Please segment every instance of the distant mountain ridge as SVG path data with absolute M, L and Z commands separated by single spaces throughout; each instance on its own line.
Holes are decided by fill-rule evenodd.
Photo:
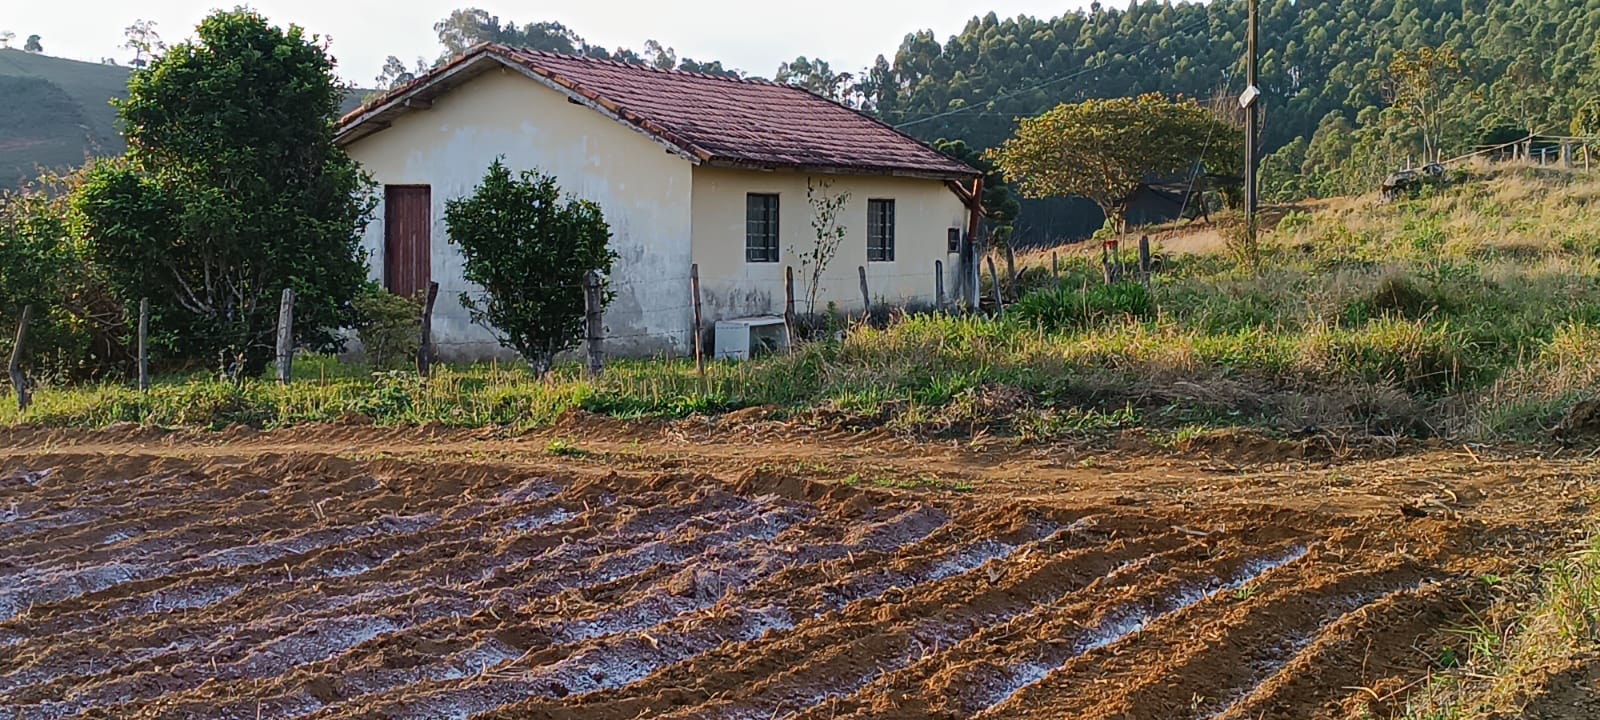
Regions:
M 8 99 L 0 105 L 0 188 L 13 188 L 37 176 L 40 169 L 61 170 L 82 165 L 87 158 L 120 154 L 126 146 L 116 126 L 116 112 L 109 100 L 126 96 L 129 68 L 52 57 L 13 49 L 0 49 L 0 96 Z
M 61 58 L 11 49 L 0 49 L 0 108 L 0 189 L 15 188 L 38 176 L 41 170 L 63 171 L 83 165 L 90 158 L 121 154 L 126 147 L 117 125 L 117 113 L 110 100 L 126 97 L 130 68 Z M 359 89 L 349 92 L 343 110 L 353 110 L 368 91 Z

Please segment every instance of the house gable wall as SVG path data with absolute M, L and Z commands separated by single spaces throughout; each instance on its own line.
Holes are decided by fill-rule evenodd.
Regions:
M 605 315 L 608 352 L 635 355 L 688 352 L 691 342 L 687 280 L 691 258 L 692 164 L 642 135 L 517 72 L 496 69 L 436 98 L 431 108 L 396 117 L 391 127 L 353 142 L 346 150 L 382 185 L 429 185 L 432 190 L 432 278 L 442 286 L 433 324 L 442 357 L 471 359 L 503 353 L 489 331 L 472 323 L 458 297 L 481 290 L 463 279 L 463 259 L 449 242 L 443 214 L 446 201 L 471 194 L 497 156 L 515 172 L 530 168 L 554 175 L 565 193 L 599 203 L 612 230 L 611 249 L 618 254 L 611 281 L 617 296 Z M 380 205 L 363 239 L 373 277 L 381 281 L 384 246 L 384 211 Z

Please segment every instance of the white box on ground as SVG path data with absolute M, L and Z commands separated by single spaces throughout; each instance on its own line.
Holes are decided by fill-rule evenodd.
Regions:
M 716 321 L 714 336 L 714 359 L 719 360 L 748 360 L 756 348 L 769 343 L 776 349 L 781 351 L 787 348 L 787 334 L 783 316 L 757 316 Z

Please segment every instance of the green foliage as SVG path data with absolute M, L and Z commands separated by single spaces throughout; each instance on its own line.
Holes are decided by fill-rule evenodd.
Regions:
M 388 370 L 409 366 L 417 356 L 420 345 L 421 298 L 396 295 L 374 285 L 369 285 L 353 299 L 356 331 L 369 365 L 375 369 Z
M 1405 115 L 1408 122 L 1420 131 L 1424 162 L 1436 162 L 1442 159 L 1440 148 L 1446 134 L 1448 123 L 1459 123 L 1462 116 L 1461 109 L 1473 99 L 1460 55 L 1450 46 L 1425 47 L 1409 52 L 1403 49 L 1394 55 L 1383 72 L 1372 70 L 1373 78 L 1381 81 L 1385 99 L 1395 108 Z M 1460 128 L 1453 128 L 1456 138 L 1464 134 Z
M 183 361 L 219 360 L 225 375 L 260 374 L 272 354 L 279 295 L 285 287 L 296 290 L 295 342 L 313 351 L 338 349 L 337 328 L 349 325 L 352 299 L 364 283 L 366 270 L 357 235 L 371 213 L 370 181 L 332 140 L 342 92 L 321 41 L 292 26 L 286 30 L 269 25 L 258 13 L 240 10 L 213 13 L 198 26 L 196 39 L 173 47 L 130 80 L 128 99 L 117 106 L 130 144 L 125 159 L 95 165 L 72 201 L 90 241 L 90 256 L 106 270 L 111 284 L 126 305 L 148 296 L 151 303 L 152 345 L 166 358 Z
M 1127 203 L 1137 189 L 1152 177 L 1168 177 L 1189 172 L 1198 160 L 1213 172 L 1225 172 L 1237 164 L 1238 134 L 1209 110 L 1192 100 L 1174 100 L 1152 93 L 1133 98 L 1118 98 L 1061 105 L 1038 117 L 1022 120 L 1015 136 L 988 154 L 1025 195 L 1032 198 L 1082 196 L 1094 201 L 1104 211 L 1111 226 L 1121 230 Z
M 1148 318 L 1154 314 L 1155 304 L 1150 290 L 1141 283 L 1127 282 L 1108 285 L 1102 284 L 1087 285 L 1081 288 L 1063 284 L 1051 289 L 1037 291 L 1024 296 L 1013 306 L 1012 311 L 1020 320 L 1049 331 L 1077 330 L 1104 325 L 1117 320 Z
M 1260 194 L 1264 201 L 1277 203 L 1298 201 L 1311 195 L 1307 177 L 1302 172 L 1310 145 L 1304 137 L 1298 137 L 1263 159 L 1260 166 Z
M 64 198 L 78 185 L 78 177 L 44 176 L 38 184 L 17 192 L 0 191 L 0 288 L 6 289 L 0 300 L 0 358 L 8 358 L 22 307 L 32 307 L 28 342 L 24 348 L 25 365 L 31 375 L 72 381 L 117 372 L 127 361 L 120 308 L 108 297 L 100 277 L 88 263 L 83 245 L 71 223 Z
M 445 215 L 451 244 L 459 246 L 464 260 L 464 279 L 485 289 L 483 297 L 464 292 L 460 299 L 475 321 L 500 333 L 501 344 L 517 351 L 538 375 L 548 373 L 557 354 L 576 347 L 582 337 L 585 308 L 583 282 L 589 272 L 609 274 L 615 255 L 608 248 L 611 232 L 597 203 L 568 197 L 564 203 L 554 177 L 526 169 L 515 179 L 502 161 L 497 158 L 472 196 L 447 201 Z M 602 303 L 609 303 L 613 293 L 604 290 Z

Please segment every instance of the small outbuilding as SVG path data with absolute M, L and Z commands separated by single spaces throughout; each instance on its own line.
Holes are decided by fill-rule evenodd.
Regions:
M 501 352 L 489 330 L 475 326 L 456 298 L 475 289 L 462 278 L 462 257 L 448 241 L 443 215 L 445 201 L 470 194 L 498 156 L 514 171 L 532 168 L 555 176 L 565 192 L 600 204 L 613 231 L 612 250 L 619 255 L 608 280 L 616 295 L 605 316 L 608 353 L 639 356 L 692 351 L 693 315 L 689 281 L 691 266 L 698 265 L 705 328 L 720 320 L 782 314 L 785 307 L 785 267 L 793 267 L 803 313 L 809 275 L 803 262 L 817 244 L 808 187 L 826 184 L 828 196 L 849 195 L 835 221 L 844 237 L 817 286 L 817 310 L 861 311 L 860 268 L 866 268 L 872 303 L 903 306 L 934 303 L 937 261 L 952 298 L 965 277 L 956 250 L 972 222 L 977 171 L 870 117 L 802 89 L 774 83 L 685 72 L 493 45 L 482 46 L 368 103 L 340 120 L 337 141 L 381 184 L 381 205 L 364 238 L 374 278 L 395 293 L 411 294 L 436 281 L 442 286 L 433 326 L 442 357 L 477 359 Z

